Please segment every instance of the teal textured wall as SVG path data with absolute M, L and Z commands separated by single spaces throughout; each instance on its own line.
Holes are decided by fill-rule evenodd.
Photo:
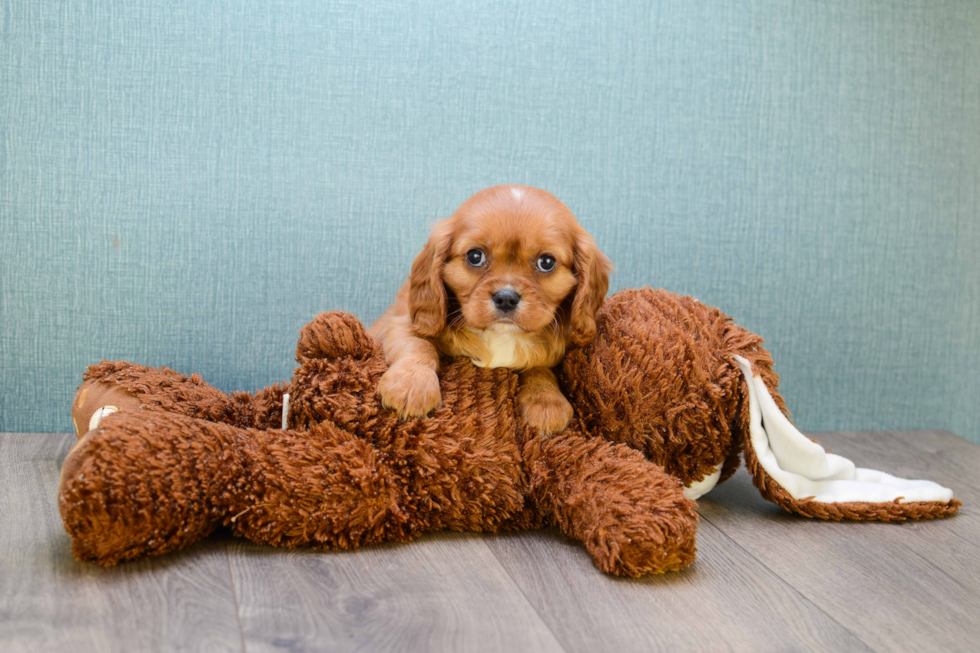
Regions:
M 661 286 L 713 303 L 767 339 L 782 377 L 782 389 L 801 427 L 812 430 L 945 428 L 980 441 L 980 3 L 927 0 L 900 2 L 680 2 L 441 2 L 197 1 L 147 0 L 136 2 L 1 0 L 0 5 L 0 312 L 0 431 L 68 431 L 68 404 L 85 365 L 106 357 L 200 373 L 222 389 L 251 389 L 289 376 L 297 330 L 318 311 L 342 308 L 370 322 L 384 310 L 425 238 L 428 225 L 484 186 L 514 181 L 549 189 L 568 204 L 618 266 L 612 287 Z

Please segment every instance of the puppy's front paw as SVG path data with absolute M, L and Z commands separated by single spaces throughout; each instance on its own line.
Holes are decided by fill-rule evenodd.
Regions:
M 558 433 L 566 427 L 573 417 L 573 409 L 567 399 L 559 392 L 549 392 L 536 395 L 522 404 L 525 421 L 530 425 L 537 428 L 542 435 L 549 435 Z
M 378 389 L 383 405 L 395 410 L 401 418 L 422 417 L 441 404 L 441 395 L 437 373 L 429 367 L 422 366 L 396 365 L 388 369 L 382 376 L 379 382 Z

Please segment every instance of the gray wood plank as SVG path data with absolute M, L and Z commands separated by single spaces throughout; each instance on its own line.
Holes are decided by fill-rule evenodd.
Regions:
M 976 484 L 965 477 L 980 466 L 980 448 L 947 433 L 915 434 L 818 434 L 813 435 L 830 449 L 854 460 L 857 464 L 908 477 L 926 478 L 951 486 L 965 505 L 962 513 L 950 519 L 896 524 L 815 521 L 791 515 L 761 498 L 744 469 L 701 501 L 701 512 L 706 521 L 720 529 L 791 586 L 874 649 L 879 651 L 936 650 L 975 650 L 980 637 L 980 626 L 974 618 L 980 608 L 980 567 L 976 542 L 980 540 L 980 527 L 974 510 L 980 498 Z M 916 445 L 918 441 L 932 443 L 932 449 Z
M 559 643 L 501 567 L 479 534 L 437 533 L 406 544 L 390 544 L 340 552 L 274 549 L 239 541 L 229 554 L 238 595 L 240 618 L 248 650 L 339 651 L 562 651 Z
M 954 495 L 965 503 L 959 514 L 942 522 L 941 528 L 934 522 L 901 524 L 908 537 L 916 539 L 929 553 L 929 562 L 945 572 L 950 577 L 976 590 L 980 584 L 980 513 L 976 510 L 980 487 L 975 471 L 980 469 L 980 447 L 947 431 L 909 431 L 903 432 L 843 433 L 814 434 L 817 439 L 824 438 L 827 443 L 863 466 L 877 468 L 906 478 L 924 478 L 941 483 L 954 490 Z M 937 535 L 944 541 L 942 546 L 934 546 Z
M 0 650 L 327 650 L 763 650 L 971 650 L 980 636 L 972 618 L 980 604 L 980 519 L 974 509 L 980 499 L 980 483 L 971 475 L 980 465 L 980 447 L 943 432 L 857 434 L 814 434 L 828 447 L 865 465 L 909 477 L 926 477 L 951 486 L 966 504 L 961 514 L 950 520 L 899 525 L 815 522 L 790 515 L 760 498 L 744 471 L 700 501 L 699 560 L 685 572 L 636 580 L 612 578 L 596 570 L 584 549 L 553 530 L 497 535 L 438 533 L 411 543 L 371 547 L 351 552 L 289 551 L 215 537 L 174 555 L 106 570 L 71 559 L 55 501 L 60 463 L 73 440 L 70 436 L 0 434 L 0 599 Z
M 69 552 L 70 543 L 58 515 L 56 497 L 61 462 L 74 440 L 74 436 L 43 434 L 0 434 L 0 555 L 0 651 L 165 651 L 169 650 L 238 651 L 243 649 L 236 616 L 233 589 L 222 540 L 211 540 L 171 556 L 104 569 L 93 564 L 76 562 Z
M 616 578 L 597 571 L 583 546 L 562 536 L 557 530 L 501 535 L 488 539 L 489 546 L 568 651 L 747 651 L 868 650 L 862 642 L 796 592 L 709 523 L 702 521 L 699 528 L 698 561 L 684 571 L 635 579 Z

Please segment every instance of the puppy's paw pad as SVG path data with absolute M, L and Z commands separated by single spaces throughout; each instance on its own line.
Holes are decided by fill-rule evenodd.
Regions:
M 524 406 L 524 413 L 525 421 L 531 426 L 536 428 L 544 435 L 554 434 L 563 430 L 570 422 L 573 416 L 573 408 L 563 395 L 556 393 L 550 393 L 538 396 Z
M 441 405 L 441 395 L 437 373 L 430 368 L 422 366 L 393 366 L 381 377 L 378 388 L 378 393 L 381 397 L 383 405 L 395 410 L 401 418 L 422 417 Z

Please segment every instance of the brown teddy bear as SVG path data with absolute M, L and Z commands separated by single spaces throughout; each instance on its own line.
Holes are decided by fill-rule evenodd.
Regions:
M 106 565 L 165 553 L 183 547 L 222 526 L 253 541 L 275 545 L 346 548 L 388 540 L 408 540 L 428 530 L 502 531 L 557 524 L 567 536 L 583 542 L 600 570 L 631 576 L 679 569 L 694 561 L 697 516 L 693 499 L 734 473 L 742 450 L 755 483 L 767 498 L 790 510 L 815 518 L 900 520 L 947 516 L 960 506 L 949 490 L 927 481 L 909 481 L 858 468 L 800 434 L 786 418 L 770 356 L 761 346 L 762 339 L 740 328 L 718 310 L 667 292 L 646 289 L 620 292 L 608 299 L 597 316 L 598 335 L 589 345 L 571 349 L 557 372 L 577 415 L 565 432 L 546 438 L 522 422 L 515 398 L 517 373 L 477 367 L 467 360 L 446 361 L 440 376 L 443 404 L 428 417 L 403 421 L 383 408 L 375 390 L 386 365 L 382 352 L 357 319 L 342 313 L 321 314 L 302 331 L 296 353 L 298 365 L 292 381 L 256 392 L 224 394 L 195 377 L 116 361 L 90 366 L 72 404 L 72 414 L 79 440 L 63 464 L 58 506 L 76 557 Z

